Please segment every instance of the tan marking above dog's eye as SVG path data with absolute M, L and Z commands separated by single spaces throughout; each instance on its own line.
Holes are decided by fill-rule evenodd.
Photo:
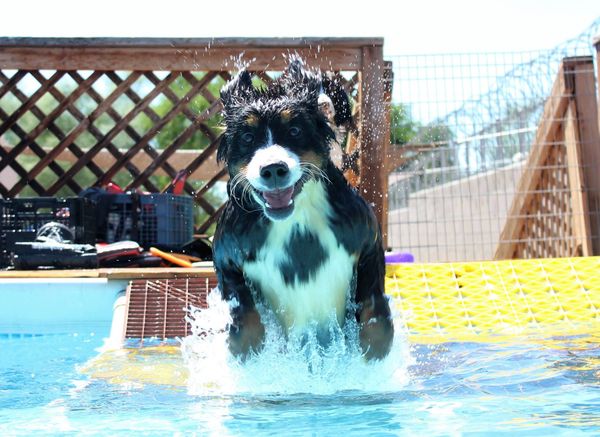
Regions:
M 312 151 L 308 151 L 301 155 L 301 160 L 315 165 L 320 168 L 323 164 L 323 158 L 319 156 L 319 155 Z
M 286 123 L 290 121 L 292 117 L 293 114 L 291 110 L 289 109 L 285 109 L 281 111 L 280 116 L 282 121 Z
M 250 126 L 255 127 L 257 126 L 259 122 L 259 118 L 254 114 L 251 114 L 246 118 L 245 123 Z

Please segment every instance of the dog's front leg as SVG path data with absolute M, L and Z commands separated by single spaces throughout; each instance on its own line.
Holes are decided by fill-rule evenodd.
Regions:
M 232 269 L 227 271 L 218 270 L 219 281 L 223 297 L 230 303 L 232 320 L 229 331 L 229 350 L 235 356 L 239 357 L 243 360 L 246 359 L 251 352 L 258 352 L 262 348 L 264 339 L 265 329 L 255 305 L 250 289 L 246 284 L 242 273 Z
M 384 293 L 385 259 L 380 245 L 375 244 L 373 248 L 361 256 L 357 269 L 357 281 L 356 300 L 358 304 L 357 317 L 359 324 L 359 337 L 360 345 L 364 355 L 368 360 L 384 358 L 390 352 L 394 333 L 393 324 L 388 300 Z
M 257 352 L 261 350 L 263 345 L 265 330 L 258 312 L 255 307 L 250 308 L 239 306 L 232 309 L 232 315 L 233 321 L 229 331 L 229 348 L 232 354 L 239 357 L 244 361 L 251 352 Z

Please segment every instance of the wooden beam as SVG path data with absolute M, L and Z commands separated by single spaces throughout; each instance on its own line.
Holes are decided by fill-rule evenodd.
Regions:
M 592 56 L 588 57 L 574 58 L 570 64 L 567 73 L 567 78 L 572 84 L 576 125 L 578 138 L 580 143 L 583 166 L 583 184 L 587 198 L 588 212 L 592 244 L 593 255 L 600 255 L 600 137 L 593 60 Z
M 593 42 L 594 45 L 596 50 L 596 60 L 600 59 L 600 35 L 596 36 Z M 600 90 L 600 62 L 596 61 L 597 71 L 596 76 L 597 82 L 597 89 Z M 597 106 L 600 107 L 600 93 L 598 97 L 598 102 Z M 598 123 L 600 127 L 600 111 L 597 112 L 599 112 L 599 116 Z
M 57 278 L 97 278 L 118 279 L 161 279 L 184 278 L 202 277 L 214 275 L 214 269 L 209 262 L 206 267 L 184 268 L 112 268 L 65 270 L 29 270 L 25 271 L 13 270 L 6 270 L 0 271 L 0 280 L 11 278 L 29 279 L 34 278 L 42 279 Z
M 210 39 L 160 38 L 154 39 L 110 38 L 0 38 L 0 68 L 23 69 L 54 69 L 135 70 L 163 70 L 168 71 L 195 70 L 236 70 L 235 59 L 251 60 L 250 69 L 263 70 L 281 70 L 287 66 L 287 55 L 297 53 L 305 59 L 308 65 L 322 69 L 335 70 L 359 70 L 362 66 L 362 49 L 366 47 L 383 49 L 383 40 L 379 38 L 328 38 Z
M 390 140 L 391 106 L 392 102 L 393 80 L 393 75 L 392 62 L 385 60 L 383 73 L 384 87 L 384 123 L 382 129 L 382 145 L 383 149 L 382 154 L 382 166 L 380 170 L 382 178 L 382 195 L 383 193 L 382 204 L 381 224 L 383 244 L 387 249 L 388 234 L 389 204 L 389 180 L 388 159 L 391 147 Z
M 362 63 L 364 67 L 361 73 L 360 102 L 361 108 L 360 145 L 361 149 L 360 156 L 360 193 L 372 206 L 381 225 L 384 221 L 383 216 L 385 214 L 383 201 L 385 185 L 383 178 L 387 179 L 387 175 L 384 171 L 384 141 L 386 117 L 385 112 L 385 89 L 383 77 L 384 67 L 382 46 L 364 47 L 362 51 Z
M 565 143 L 567 158 L 567 169 L 569 177 L 570 195 L 572 215 L 573 232 L 576 244 L 580 249 L 580 253 L 572 253 L 571 256 L 592 256 L 592 243 L 590 229 L 590 220 L 587 196 L 586 197 L 583 171 L 582 152 L 581 144 L 577 127 L 577 115 L 575 106 L 575 102 L 571 102 L 568 106 L 564 132 L 565 134 Z

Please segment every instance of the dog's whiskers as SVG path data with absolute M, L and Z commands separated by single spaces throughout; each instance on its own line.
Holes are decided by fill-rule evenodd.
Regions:
M 260 209 L 248 210 L 244 205 L 244 199 L 247 195 L 249 202 L 252 200 L 251 195 L 252 186 L 242 173 L 238 173 L 230 181 L 231 185 L 230 194 L 231 198 L 246 212 L 252 212 L 257 211 Z M 241 183 L 241 193 L 239 197 L 237 195 L 238 187 Z
M 331 181 L 326 174 L 321 168 L 314 164 L 306 161 L 303 161 L 300 163 L 303 175 L 307 177 L 306 181 L 312 178 L 318 179 L 322 179 L 331 184 Z

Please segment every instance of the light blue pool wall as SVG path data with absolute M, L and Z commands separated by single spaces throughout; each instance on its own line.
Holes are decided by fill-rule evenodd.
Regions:
M 94 325 L 110 326 L 113 313 L 113 305 L 118 295 L 126 289 L 128 280 L 109 280 L 105 278 L 60 278 L 56 279 L 42 278 L 17 279 L 0 279 L 0 334 L 34 334 L 61 333 L 70 332 L 83 324 Z

